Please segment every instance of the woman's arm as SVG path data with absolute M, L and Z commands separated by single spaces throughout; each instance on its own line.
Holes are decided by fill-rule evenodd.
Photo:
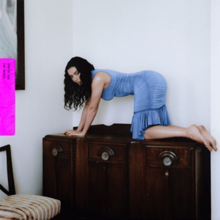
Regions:
M 76 135 L 82 131 L 84 127 L 85 122 L 88 108 L 89 104 L 90 101 L 87 101 L 83 109 L 83 111 L 81 117 L 80 122 L 76 130 L 67 130 L 62 134 L 67 135 Z
M 67 135 L 76 135 L 82 131 L 85 123 L 85 120 L 87 112 L 88 106 L 88 102 L 87 102 L 84 107 L 83 110 L 81 117 L 80 122 L 76 130 L 67 130 L 62 134 Z
M 97 113 L 100 101 L 104 87 L 104 83 L 105 83 L 102 77 L 95 77 L 93 81 L 91 86 L 92 90 L 92 92 L 89 104 L 87 111 L 86 117 L 85 119 L 85 123 L 82 131 L 82 135 L 85 136 L 96 115 Z
M 105 77 L 102 77 L 101 71 L 100 74 L 96 74 L 96 75 L 93 80 L 92 83 L 91 87 L 92 91 L 91 97 L 89 101 L 84 108 L 82 114 L 79 126 L 78 126 L 77 130 L 68 130 L 63 133 L 67 135 L 85 136 L 89 128 L 93 121 L 98 110 L 99 105 L 102 94 L 104 88 L 105 82 Z
M 90 100 L 88 101 L 87 101 L 83 109 L 83 112 L 82 113 L 80 122 L 76 131 L 81 132 L 83 130 L 85 123 L 87 112 L 89 105 Z

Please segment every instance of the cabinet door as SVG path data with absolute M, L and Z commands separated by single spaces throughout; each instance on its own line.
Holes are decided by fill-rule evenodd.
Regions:
M 127 209 L 127 190 L 126 183 L 125 168 L 123 164 L 98 163 L 94 162 L 89 162 L 89 198 L 88 211 L 90 216 L 97 217 L 101 219 L 106 218 L 115 219 L 119 219 L 125 217 Z
M 195 215 L 194 210 L 194 204 L 195 200 L 194 195 L 194 177 L 190 169 L 170 169 L 169 172 L 169 201 L 170 215 L 172 219 L 179 220 L 190 220 L 194 219 Z
M 166 195 L 166 191 L 165 193 L 166 187 L 165 171 L 164 169 L 152 168 L 146 168 L 145 173 L 145 191 L 144 200 L 143 213 L 144 219 L 158 220 L 162 219 L 164 220 L 167 215 L 166 210 L 167 209 L 166 204 L 167 200 Z
M 194 189 L 195 185 L 194 178 L 194 168 L 193 155 L 192 150 L 186 147 L 175 147 L 170 146 L 160 147 L 154 147 L 148 146 L 145 150 L 145 163 L 146 165 L 144 173 L 145 179 L 145 190 L 146 196 L 144 197 L 145 203 L 144 220 L 145 218 L 161 220 L 167 219 L 168 220 L 172 219 L 179 220 L 189 220 L 195 218 L 195 194 Z
M 73 205 L 73 191 L 72 187 L 73 183 L 73 177 L 71 159 L 71 143 L 65 142 L 60 142 L 55 140 L 53 141 L 44 141 L 43 152 L 43 195 L 47 196 L 61 200 L 63 207 L 71 209 Z
M 114 155 L 108 160 L 104 161 L 99 154 L 100 150 L 103 154 L 102 149 L 107 147 L 106 145 L 98 144 L 89 144 L 89 156 L 88 181 L 89 192 L 88 197 L 88 216 L 98 219 L 122 219 L 126 218 L 128 210 L 128 206 L 127 173 L 125 155 L 120 153 L 126 153 L 125 149 L 125 145 L 107 146 L 108 149 L 112 149 Z
M 175 169 L 153 168 L 146 168 L 145 173 L 145 183 L 146 187 L 145 204 L 144 219 L 149 219 L 162 220 L 166 219 L 168 220 L 172 219 L 179 220 L 188 220 L 193 219 L 193 205 L 194 197 L 192 191 L 192 184 L 191 171 L 188 169 Z

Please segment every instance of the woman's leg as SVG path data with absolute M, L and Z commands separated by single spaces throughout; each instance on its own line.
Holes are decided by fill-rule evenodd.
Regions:
M 165 127 L 163 126 L 152 126 L 145 130 L 144 138 L 147 139 L 160 139 L 164 138 L 181 137 L 189 138 L 206 146 L 211 153 L 212 149 L 217 150 L 216 143 L 215 139 L 208 133 L 204 126 L 200 126 L 192 125 L 190 127 L 186 128 L 170 125 L 169 125 Z

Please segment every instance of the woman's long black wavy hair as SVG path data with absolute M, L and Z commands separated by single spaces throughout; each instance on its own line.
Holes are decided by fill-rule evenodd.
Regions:
M 64 108 L 68 110 L 69 110 L 73 108 L 75 110 L 79 109 L 83 106 L 86 101 L 90 99 L 91 95 L 91 80 L 92 82 L 91 75 L 91 71 L 94 70 L 94 66 L 91 64 L 86 60 L 80 57 L 74 57 L 70 59 L 70 60 L 67 64 L 65 69 L 64 88 L 65 92 L 64 97 L 64 103 L 65 101 Z M 74 66 L 80 74 L 80 76 L 82 84 L 80 85 L 79 85 L 72 81 L 72 80 L 67 71 L 70 68 Z

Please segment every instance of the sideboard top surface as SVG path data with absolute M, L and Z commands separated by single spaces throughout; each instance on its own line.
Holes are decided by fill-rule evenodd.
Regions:
M 82 138 L 83 137 L 71 136 L 67 136 L 62 133 L 53 134 L 49 134 L 45 136 L 45 139 L 51 139 L 70 140 L 68 141 L 76 140 L 80 140 L 85 139 L 89 141 L 104 142 L 102 141 L 108 142 L 129 143 L 134 143 L 146 145 L 160 145 L 183 146 L 181 145 L 192 147 L 192 146 L 196 146 L 198 143 L 189 139 L 185 138 L 169 138 L 165 139 L 149 140 L 139 141 L 132 139 L 132 135 L 130 131 L 130 124 L 113 124 L 112 126 L 100 125 L 92 125 L 89 130 L 86 136 Z

